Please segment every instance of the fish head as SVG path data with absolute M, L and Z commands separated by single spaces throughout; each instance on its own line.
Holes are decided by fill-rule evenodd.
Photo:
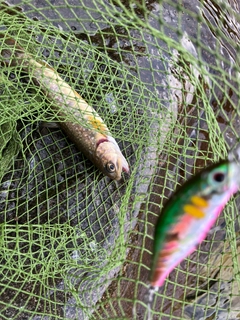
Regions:
M 218 163 L 214 165 L 203 171 L 202 176 L 203 180 L 202 181 L 202 193 L 207 197 L 214 195 L 229 194 L 235 193 L 240 187 L 240 164 L 238 160 L 228 159 Z
M 96 154 L 98 161 L 97 165 L 103 173 L 109 177 L 114 180 L 120 180 L 122 172 L 130 173 L 129 172 L 129 167 L 127 162 L 125 158 L 121 152 L 115 139 L 111 137 L 106 137 L 108 138 L 103 141 L 101 141 L 98 145 L 96 150 Z

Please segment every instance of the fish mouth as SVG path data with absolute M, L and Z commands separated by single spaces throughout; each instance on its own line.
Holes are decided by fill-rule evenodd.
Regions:
M 129 175 L 130 174 L 130 170 L 127 162 L 125 158 L 124 159 L 123 158 L 124 162 L 122 165 L 122 171 Z

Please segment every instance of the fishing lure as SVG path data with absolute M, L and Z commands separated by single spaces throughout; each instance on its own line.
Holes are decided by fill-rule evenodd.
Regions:
M 69 137 L 84 154 L 106 175 L 112 179 L 119 180 L 123 171 L 129 173 L 129 167 L 125 158 L 122 154 L 116 141 L 111 135 L 109 130 L 101 118 L 93 108 L 74 90 L 63 80 L 55 70 L 46 63 L 41 61 L 36 61 L 31 54 L 27 52 L 13 39 L 0 34 L 0 38 L 3 39 L 5 45 L 1 51 L 1 55 L 5 65 L 21 67 L 21 70 L 30 74 L 32 81 L 39 86 L 51 102 L 51 106 L 53 109 L 63 121 L 60 121 L 60 125 Z M 69 121 L 64 121 L 70 113 L 77 119 L 81 121 L 81 124 Z
M 232 195 L 237 192 L 240 187 L 240 146 L 234 151 L 229 153 L 228 159 L 219 162 L 203 170 L 180 187 L 167 202 L 156 224 L 154 237 L 152 266 L 150 279 L 151 289 L 155 290 L 162 285 L 169 274 L 183 259 L 193 252 L 198 244 L 204 240 L 209 230 L 213 225 L 226 204 Z
M 240 187 L 240 145 L 235 150 L 229 153 L 228 159 L 219 162 L 203 170 L 183 184 L 173 195 L 167 202 L 162 211 L 155 227 L 153 247 L 153 256 L 150 277 L 150 285 L 147 297 L 148 311 L 148 320 L 151 320 L 151 305 L 155 291 L 157 291 L 159 287 L 163 285 L 166 278 L 169 274 L 179 263 L 196 249 L 196 246 L 204 240 L 208 232 L 215 222 L 217 218 L 232 195 L 238 191 Z M 133 313 L 135 316 L 136 312 L 134 307 Z

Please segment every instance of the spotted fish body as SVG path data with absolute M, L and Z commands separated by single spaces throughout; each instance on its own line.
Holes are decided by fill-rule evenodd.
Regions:
M 0 34 L 1 41 L 4 41 L 5 47 L 0 52 L 4 60 L 4 65 L 21 67 L 22 71 L 26 72 L 31 76 L 31 80 L 45 93 L 51 103 L 51 107 L 58 115 L 62 120 L 59 124 L 69 137 L 84 154 L 106 175 L 113 179 L 120 180 L 122 171 L 129 173 L 129 166 L 116 141 L 111 135 L 107 127 L 102 119 L 92 107 L 74 90 L 65 82 L 55 70 L 46 63 L 41 61 L 36 61 L 31 54 L 27 52 L 13 39 Z M 67 115 L 72 115 L 78 122 L 66 121 Z
M 235 160 L 233 154 L 230 154 L 228 159 L 213 165 L 202 171 L 188 181 L 180 188 L 174 194 L 167 202 L 157 222 L 155 230 L 153 250 L 153 258 L 150 282 L 152 287 L 156 288 L 163 285 L 166 278 L 169 274 L 181 261 L 195 250 L 197 245 L 205 238 L 209 230 L 213 225 L 224 207 L 232 195 L 237 192 L 240 186 L 240 168 L 239 159 Z

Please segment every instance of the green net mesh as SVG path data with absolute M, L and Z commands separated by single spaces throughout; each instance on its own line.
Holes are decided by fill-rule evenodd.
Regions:
M 178 185 L 210 163 L 226 156 L 228 150 L 236 145 L 240 137 L 239 84 L 239 31 L 240 21 L 239 4 L 234 1 L 187 0 L 125 1 L 115 0 L 45 1 L 11 0 L 0 3 L 0 34 L 11 37 L 37 60 L 45 60 L 101 115 L 131 166 L 131 175 L 117 182 L 103 176 L 66 136 L 61 129 L 45 126 L 46 122 L 61 121 L 52 110 L 51 104 L 39 87 L 30 80 L 30 76 L 18 69 L 4 65 L 1 55 L 0 92 L 0 207 L 1 211 L 0 290 L 0 319 L 148 319 L 147 298 L 154 226 L 162 206 Z M 239 217 L 240 197 L 236 197 L 230 201 L 204 242 L 169 275 L 164 286 L 155 294 L 151 310 L 152 319 L 240 319 L 240 232 Z M 1 39 L 0 51 L 6 46 Z

